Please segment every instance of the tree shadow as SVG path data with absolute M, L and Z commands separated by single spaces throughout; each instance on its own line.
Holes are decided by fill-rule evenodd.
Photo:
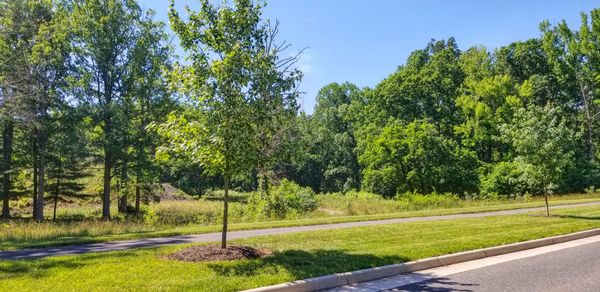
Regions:
M 440 292 L 449 292 L 453 291 L 460 292 L 473 292 L 472 287 L 479 286 L 478 284 L 460 283 L 444 277 L 438 278 L 433 278 L 426 281 L 407 285 L 391 289 L 385 290 L 383 291 L 417 291 Z
M 255 276 L 269 270 L 276 271 L 283 268 L 297 279 L 303 279 L 331 274 L 381 266 L 390 264 L 406 262 L 409 259 L 399 256 L 387 256 L 381 257 L 368 254 L 352 254 L 339 250 L 314 250 L 310 251 L 300 250 L 287 250 L 282 252 L 276 252 L 272 255 L 265 258 L 254 260 L 244 261 L 233 263 L 211 263 L 207 266 L 220 275 L 225 276 Z
M 0 281 L 13 278 L 25 276 L 35 278 L 42 278 L 54 271 L 51 270 L 62 268 L 71 269 L 75 269 L 87 266 L 94 263 L 94 261 L 100 258 L 104 259 L 125 257 L 134 253 L 132 252 L 119 252 L 117 253 L 97 253 L 87 254 L 83 257 L 79 256 L 73 256 L 65 258 L 50 258 L 39 260 L 29 260 L 25 259 L 21 260 L 0 260 Z
M 47 274 L 50 269 L 57 268 L 64 268 L 73 269 L 78 268 L 84 266 L 84 264 L 80 262 L 75 262 L 71 260 L 54 260 L 50 261 L 45 261 L 41 263 L 33 264 L 27 261 L 7 261 L 0 264 L 0 280 L 13 278 L 25 275 L 35 278 L 39 278 L 43 277 Z
M 591 220 L 600 220 L 600 216 L 590 216 L 572 215 L 556 215 L 556 217 L 568 219 L 574 219 Z

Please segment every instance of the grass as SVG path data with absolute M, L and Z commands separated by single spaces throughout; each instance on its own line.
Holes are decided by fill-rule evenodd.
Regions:
M 69 220 L 54 222 L 37 223 L 27 220 L 19 220 L 0 223 L 0 250 L 10 250 L 25 248 L 98 242 L 129 239 L 135 239 L 216 232 L 220 231 L 220 218 L 210 215 L 220 212 L 220 204 L 216 202 L 189 201 L 159 203 L 156 208 L 159 217 L 163 218 L 168 224 L 159 222 L 152 225 L 137 221 L 118 220 L 109 222 L 88 219 L 80 220 Z M 495 201 L 461 200 L 458 205 L 429 207 L 421 210 L 400 210 L 393 213 L 384 213 L 361 215 L 340 215 L 340 211 L 336 215 L 321 213 L 309 215 L 304 218 L 294 219 L 232 223 L 229 230 L 243 230 L 338 223 L 424 216 L 482 212 L 544 206 L 540 199 L 532 199 L 528 201 Z M 341 210 L 333 204 L 346 204 L 350 201 L 365 210 L 379 210 L 379 212 L 391 212 L 395 200 L 350 198 L 346 199 L 334 200 L 329 197 L 330 202 L 326 202 L 321 205 L 331 210 Z M 600 200 L 597 195 L 572 195 L 563 197 L 557 197 L 552 200 L 552 204 L 573 204 Z M 187 221 L 191 218 L 197 221 Z M 366 212 L 356 212 L 361 214 Z
M 288 234 L 233 241 L 232 243 L 249 245 L 275 250 L 275 255 L 263 259 L 227 262 L 187 263 L 165 259 L 161 257 L 185 246 L 175 246 L 116 252 L 56 257 L 43 259 L 0 262 L 0 290 L 15 291 L 52 291 L 75 290 L 97 291 L 118 290 L 175 290 L 234 291 L 322 275 L 409 261 L 434 256 L 528 240 L 600 227 L 600 207 L 585 207 L 552 212 L 562 216 L 550 217 L 523 215 L 488 217 L 484 218 L 421 222 Z

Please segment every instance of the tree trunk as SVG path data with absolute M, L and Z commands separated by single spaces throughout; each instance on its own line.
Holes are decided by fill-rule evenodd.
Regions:
M 104 150 L 104 166 L 103 189 L 103 198 L 102 196 L 103 201 L 102 218 L 105 220 L 110 220 L 110 195 L 111 179 L 112 159 L 110 150 L 107 148 L 111 146 L 105 145 Z
M 10 208 L 9 204 L 10 198 L 11 184 L 10 171 L 12 167 L 12 156 L 13 148 L 12 146 L 14 129 L 14 125 L 12 121 L 8 121 L 4 124 L 3 135 L 3 161 L 2 165 L 3 179 L 3 194 L 2 213 L 1 218 L 8 219 L 10 218 Z
M 57 220 L 56 219 L 57 204 L 59 195 L 60 187 L 60 174 L 61 176 L 60 165 L 59 167 L 59 171 L 57 177 L 56 186 L 54 196 L 53 216 L 53 221 Z
M 128 193 L 127 184 L 127 162 L 124 158 L 122 162 L 121 173 L 121 188 L 119 201 L 118 208 L 120 213 L 127 213 L 127 191 Z
M 145 102 L 147 102 L 149 98 L 145 98 L 140 101 L 140 126 L 139 130 L 140 132 L 140 136 L 137 142 L 136 151 L 137 149 L 136 157 L 137 161 L 136 166 L 135 203 L 135 213 L 139 214 L 140 210 L 141 192 L 140 182 L 142 177 L 143 162 L 145 162 L 145 155 L 144 150 L 146 143 L 146 128 L 147 124 L 146 117 L 146 107 Z
M 585 117 L 586 129 L 586 138 L 587 154 L 590 161 L 593 162 L 595 161 L 595 152 L 593 126 L 594 121 L 593 120 L 592 114 L 590 109 L 591 105 L 591 101 L 589 100 L 586 88 L 580 84 L 580 89 L 582 96 Z
M 120 214 L 121 213 L 127 213 L 127 203 L 128 205 L 127 199 L 127 195 L 123 193 L 119 199 L 119 206 L 118 206 Z
M 32 139 L 33 165 L 33 191 L 32 195 L 33 201 L 33 206 L 32 217 L 34 217 L 37 211 L 37 197 L 38 183 L 37 185 L 38 177 L 38 164 L 37 157 L 38 159 L 37 137 L 37 132 L 34 128 L 32 135 L 33 135 Z
M 38 162 L 38 169 L 37 194 L 36 209 L 34 215 L 34 219 L 39 222 L 44 221 L 44 216 L 43 214 L 44 210 L 45 174 L 45 159 L 46 143 L 46 139 L 44 133 L 38 133 L 38 149 L 39 153 Z
M 107 89 L 106 89 L 104 94 L 105 106 L 103 116 L 103 120 L 104 124 L 103 128 L 104 134 L 104 143 L 103 147 L 104 161 L 103 188 L 103 194 L 102 199 L 103 203 L 102 210 L 102 219 L 107 220 L 111 219 L 110 209 L 111 201 L 110 194 L 111 196 L 111 175 L 113 164 L 113 153 L 112 149 L 113 145 L 112 123 L 111 107 L 112 91 L 112 87 Z M 107 80 L 104 80 L 108 86 L 113 84 Z
M 228 217 L 228 195 L 230 179 L 230 175 L 227 173 L 225 174 L 224 183 L 224 195 L 223 200 L 224 204 L 223 219 L 222 240 L 221 244 L 221 248 L 224 249 L 227 247 L 227 239 Z
M 544 189 L 544 196 L 546 211 L 546 216 L 549 217 L 550 215 L 549 211 L 548 194 L 546 189 Z
M 139 182 L 136 182 L 135 191 L 135 213 L 138 214 L 139 214 L 140 210 L 141 190 L 139 184 Z
M 592 125 L 593 121 L 588 119 L 586 124 L 586 142 L 588 146 L 588 157 L 591 162 L 595 162 L 595 150 L 593 132 Z
M 401 168 L 403 179 L 409 191 L 410 190 L 412 193 L 414 190 L 412 186 L 408 180 L 407 176 L 407 172 L 405 168 L 405 167 L 402 162 L 399 162 L 399 164 Z
M 260 192 L 263 199 L 265 199 L 269 197 L 270 190 L 269 179 L 266 172 L 262 167 L 258 172 L 259 180 L 260 180 L 259 185 Z

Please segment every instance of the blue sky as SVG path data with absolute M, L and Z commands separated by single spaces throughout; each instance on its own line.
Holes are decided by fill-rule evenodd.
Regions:
M 600 7 L 600 0 L 505 0 L 501 1 L 463 0 L 277 0 L 271 0 L 263 13 L 266 18 L 280 20 L 280 40 L 285 40 L 293 45 L 289 53 L 307 47 L 299 66 L 304 72 L 305 76 L 300 88 L 305 93 L 300 100 L 303 109 L 310 114 L 313 110 L 315 96 L 321 87 L 331 82 L 351 82 L 361 87 L 374 86 L 385 77 L 394 72 L 398 65 L 403 64 L 411 51 L 425 47 L 430 39 L 445 39 L 454 35 L 461 49 L 482 45 L 491 49 L 517 41 L 539 36 L 538 24 L 545 19 L 555 23 L 563 19 L 572 27 L 579 26 L 580 12 Z M 167 21 L 168 0 L 140 0 L 142 8 L 156 10 L 158 20 Z M 186 5 L 197 10 L 197 0 L 174 0 L 179 11 Z

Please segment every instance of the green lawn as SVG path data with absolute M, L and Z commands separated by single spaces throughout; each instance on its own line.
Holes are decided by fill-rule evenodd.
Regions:
M 150 226 L 142 223 L 113 221 L 109 222 L 94 220 L 88 220 L 79 222 L 55 223 L 51 222 L 39 223 L 28 221 L 5 224 L 0 223 L 0 250 L 10 250 L 26 248 L 87 243 L 132 239 L 136 239 L 216 232 L 222 230 L 220 225 L 207 225 L 191 224 L 179 226 Z M 260 222 L 238 223 L 230 224 L 230 231 L 280 227 L 301 226 L 349 222 L 441 215 L 483 212 L 536 207 L 540 207 L 544 205 L 543 201 L 536 200 L 531 202 L 517 202 L 519 201 L 497 203 L 484 201 L 471 203 L 478 205 L 468 207 L 436 208 L 414 211 L 406 211 L 384 214 L 345 216 L 341 216 Z M 585 198 L 564 196 L 553 199 L 550 205 L 561 205 L 600 201 L 599 197 L 589 197 Z
M 99 291 L 118 290 L 176 290 L 231 291 L 256 287 L 322 275 L 396 263 L 445 254 L 556 235 L 600 227 L 600 207 L 587 207 L 552 212 L 563 216 L 550 218 L 528 215 L 500 216 L 483 218 L 409 223 L 301 233 L 261 237 L 231 242 L 237 244 L 244 244 L 273 249 L 276 253 L 269 258 L 236 262 L 188 263 L 164 259 L 160 256 L 184 247 L 176 246 L 139 250 L 58 257 L 27 261 L 0 261 L 0 291 L 34 291 L 95 290 Z

